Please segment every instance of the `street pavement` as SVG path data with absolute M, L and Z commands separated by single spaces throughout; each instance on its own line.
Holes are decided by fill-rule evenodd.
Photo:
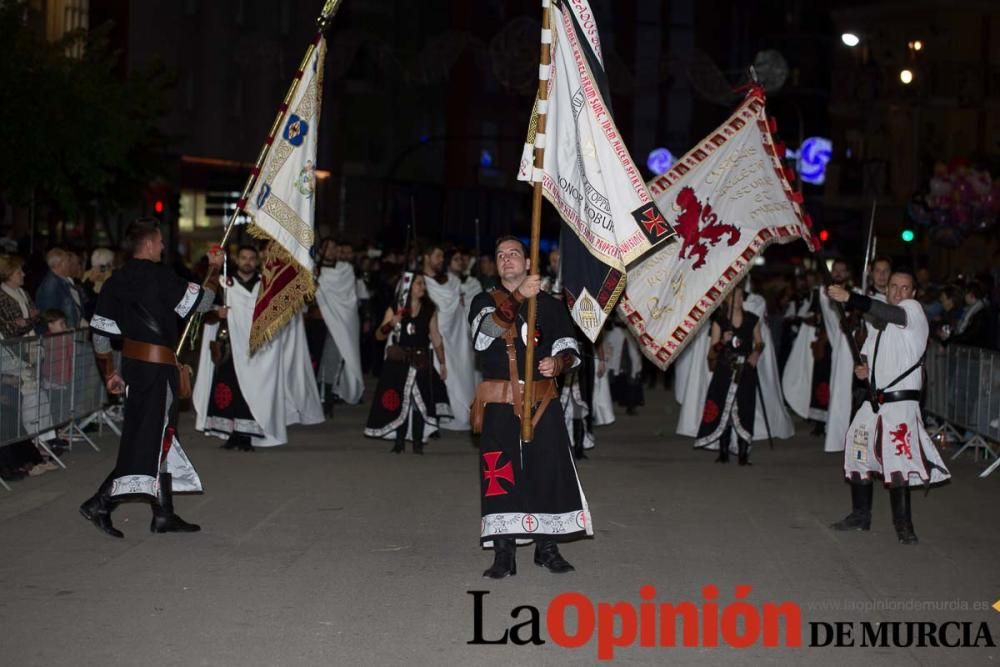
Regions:
M 555 644 L 547 616 L 553 598 L 579 591 L 594 605 L 623 601 L 632 609 L 690 601 L 710 618 L 704 587 L 715 585 L 720 619 L 735 601 L 737 584 L 753 587 L 740 593 L 757 613 L 765 603 L 795 602 L 801 610 L 803 647 L 766 648 L 760 639 L 747 648 L 639 646 L 614 650 L 614 664 L 741 665 L 1000 665 L 1000 649 L 981 648 L 861 647 L 863 622 L 969 622 L 974 642 L 981 622 L 1000 643 L 1000 613 L 989 608 L 1000 596 L 1000 475 L 978 479 L 982 464 L 967 456 L 951 464 L 953 483 L 913 496 L 914 523 L 921 543 L 913 548 L 896 543 L 885 490 L 876 489 L 872 532 L 836 533 L 827 526 L 849 510 L 848 488 L 841 480 L 841 455 L 827 455 L 803 423 L 794 439 L 756 446 L 751 467 L 713 464 L 714 454 L 691 450 L 691 440 L 673 435 L 677 409 L 671 394 L 656 389 L 635 418 L 620 413 L 616 424 L 597 429 L 598 447 L 578 466 L 597 530 L 593 539 L 565 545 L 562 550 L 578 571 L 557 576 L 533 565 L 531 547 L 520 548 L 517 576 L 497 582 L 480 577 L 492 555 L 479 549 L 478 456 L 468 435 L 445 432 L 422 456 L 389 454 L 390 443 L 361 437 L 367 406 L 338 406 L 334 420 L 315 427 L 293 427 L 289 446 L 247 453 L 220 450 L 219 442 L 194 433 L 191 412 L 182 416 L 181 436 L 204 481 L 205 494 L 176 498 L 178 514 L 204 527 L 194 535 L 150 535 L 148 506 L 125 504 L 113 514 L 126 539 L 106 538 L 76 511 L 112 467 L 117 441 L 103 435 L 99 454 L 78 443 L 66 457 L 68 469 L 17 482 L 12 493 L 0 492 L 0 666 L 97 666 L 553 665 L 598 663 L 598 631 L 574 649 Z M 480 590 L 482 638 L 494 642 L 537 609 L 540 645 L 474 644 L 474 595 Z M 852 624 L 854 647 L 809 647 L 815 622 Z M 604 607 L 605 642 L 629 629 Z M 577 611 L 565 614 L 565 633 L 575 635 Z M 524 625 L 514 636 L 527 640 L 531 625 Z M 962 639 L 954 625 L 947 638 Z

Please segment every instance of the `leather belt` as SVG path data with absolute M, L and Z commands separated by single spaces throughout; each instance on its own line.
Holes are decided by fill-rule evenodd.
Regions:
M 125 338 L 123 341 L 122 356 L 127 358 L 148 363 L 171 365 L 177 366 L 177 360 L 174 351 L 167 346 L 152 344 Z
M 521 412 L 521 392 L 517 391 L 515 396 L 514 383 L 507 380 L 484 380 L 477 386 L 473 403 L 470 409 L 473 433 L 481 433 L 485 406 L 492 403 L 498 404 L 511 405 L 519 419 Z M 533 392 L 537 407 L 533 415 L 532 424 L 536 425 L 550 402 L 558 396 L 555 380 L 549 378 L 533 381 Z M 518 382 L 517 387 L 523 386 Z
M 920 401 L 921 390 L 897 390 L 899 391 L 884 392 L 880 391 L 876 393 L 876 399 L 879 404 L 907 401 Z

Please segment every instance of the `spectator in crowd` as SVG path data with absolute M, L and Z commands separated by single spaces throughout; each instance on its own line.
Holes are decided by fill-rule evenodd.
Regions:
M 66 316 L 67 325 L 72 329 L 80 326 L 83 313 L 83 298 L 73 279 L 79 267 L 79 257 L 74 258 L 74 254 L 59 248 L 53 248 L 46 254 L 46 260 L 49 270 L 39 286 L 36 295 L 36 301 L 40 310 L 54 309 L 62 311 Z
M 978 282 L 971 282 L 965 287 L 964 294 L 965 309 L 960 319 L 949 336 L 945 336 L 941 339 L 950 343 L 987 348 L 991 347 L 989 313 L 984 297 L 983 289 Z
M 92 316 L 97 297 L 104 283 L 111 274 L 114 261 L 114 252 L 107 248 L 96 248 L 91 255 L 91 267 L 82 277 L 82 287 L 85 302 L 84 317 L 89 320 Z
M 0 333 L 5 338 L 12 338 L 26 335 L 32 331 L 37 320 L 38 312 L 30 297 L 23 288 L 24 281 L 23 260 L 16 256 L 0 257 Z
M 481 255 L 476 265 L 476 271 L 474 274 L 479 280 L 485 292 L 495 288 L 499 285 L 499 280 L 494 259 L 488 255 Z

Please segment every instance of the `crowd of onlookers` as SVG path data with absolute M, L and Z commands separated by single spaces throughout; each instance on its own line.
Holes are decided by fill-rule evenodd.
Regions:
M 69 443 L 50 428 L 58 413 L 71 403 L 67 394 L 72 384 L 76 343 L 74 337 L 64 333 L 85 325 L 92 313 L 102 284 L 111 273 L 115 253 L 103 248 L 91 253 L 88 271 L 84 271 L 84 256 L 72 249 L 52 248 L 43 256 L 44 264 L 32 264 L 16 254 L 0 255 L 0 345 L 0 442 L 12 443 L 0 448 L 0 474 L 6 482 L 56 469 L 50 454 L 60 455 Z M 36 433 L 35 437 L 18 440 L 19 435 Z

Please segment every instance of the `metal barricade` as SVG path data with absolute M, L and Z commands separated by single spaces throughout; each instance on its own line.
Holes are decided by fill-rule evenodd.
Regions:
M 957 345 L 944 346 L 932 340 L 928 346 L 925 366 L 927 374 L 925 411 L 935 417 L 938 423 L 929 431 L 932 435 L 944 437 L 963 443 L 952 459 L 970 448 L 987 458 L 997 459 L 980 475 L 985 478 L 1000 466 L 1000 457 L 993 444 L 1000 441 L 1000 351 Z
M 31 439 L 60 466 L 67 467 L 48 445 L 59 435 L 69 440 L 83 440 L 99 452 L 97 445 L 83 432 L 81 420 L 102 412 L 106 399 L 104 384 L 97 369 L 87 329 L 78 329 L 59 333 L 0 340 L 0 446 Z M 0 483 L 9 490 L 8 486 L 0 479 Z

